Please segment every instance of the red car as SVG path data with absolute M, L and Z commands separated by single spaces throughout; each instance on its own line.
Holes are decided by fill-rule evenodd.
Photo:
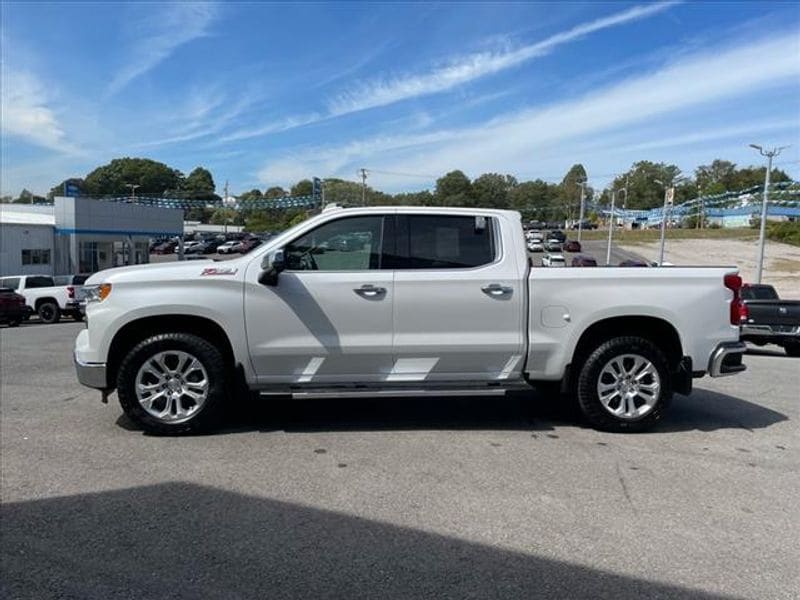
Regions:
M 30 310 L 26 303 L 25 297 L 8 288 L 0 288 L 0 323 L 6 323 L 11 327 L 16 327 L 24 320 L 28 318 L 30 314 Z
M 569 240 L 565 242 L 563 249 L 568 252 L 581 252 L 582 248 L 580 242 L 573 240 Z

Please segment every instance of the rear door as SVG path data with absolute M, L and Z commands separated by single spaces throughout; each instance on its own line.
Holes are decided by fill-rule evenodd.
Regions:
M 478 214 L 400 214 L 397 220 L 397 232 L 399 257 L 394 282 L 394 365 L 387 381 L 479 381 L 504 380 L 520 376 L 524 352 L 525 269 L 517 264 L 517 254 L 512 248 L 503 246 L 504 232 L 509 238 L 522 233 L 512 231 L 513 224 L 506 220 Z

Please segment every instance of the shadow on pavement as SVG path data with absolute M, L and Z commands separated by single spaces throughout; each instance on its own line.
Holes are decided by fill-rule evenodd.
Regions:
M 533 391 L 501 397 L 413 397 L 401 399 L 365 398 L 311 400 L 307 399 L 262 399 L 242 404 L 231 417 L 228 427 L 222 431 L 231 433 L 251 430 L 296 432 L 402 430 L 487 430 L 550 431 L 561 426 L 584 426 L 574 401 Z M 741 429 L 752 430 L 764 428 L 787 419 L 786 415 L 736 397 L 697 388 L 689 398 L 676 395 L 664 419 L 651 433 L 659 433 L 698 430 Z
M 158 599 L 173 598 L 530 598 L 542 596 L 565 598 L 710 598 L 714 596 L 685 588 L 619 575 L 561 561 L 506 550 L 366 519 L 267 499 L 252 497 L 187 483 L 172 483 L 108 492 L 6 504 L 4 509 L 2 554 L 3 575 L 0 593 L 4 598 Z
M 747 355 L 783 358 L 793 358 L 788 356 L 783 348 L 779 346 L 771 345 L 763 347 L 760 347 L 749 345 L 746 352 Z

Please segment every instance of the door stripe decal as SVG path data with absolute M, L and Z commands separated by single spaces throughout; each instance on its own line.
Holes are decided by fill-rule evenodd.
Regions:
M 437 356 L 432 358 L 401 358 L 396 360 L 391 371 L 387 376 L 386 381 L 420 381 L 426 379 L 428 375 L 439 361 Z
M 522 357 L 521 355 L 512 355 L 503 368 L 497 378 L 498 379 L 507 379 L 520 361 Z
M 313 377 L 319 369 L 325 359 L 324 357 L 312 357 L 309 361 L 305 368 L 298 379 L 298 382 L 303 383 L 311 381 Z

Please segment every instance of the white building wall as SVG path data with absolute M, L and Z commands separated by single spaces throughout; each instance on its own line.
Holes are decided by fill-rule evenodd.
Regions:
M 54 227 L 47 225 L 20 224 L 0 223 L 0 276 L 39 274 L 52 275 L 54 271 L 55 252 L 54 243 Z M 46 249 L 50 251 L 50 264 L 22 265 L 22 250 Z

